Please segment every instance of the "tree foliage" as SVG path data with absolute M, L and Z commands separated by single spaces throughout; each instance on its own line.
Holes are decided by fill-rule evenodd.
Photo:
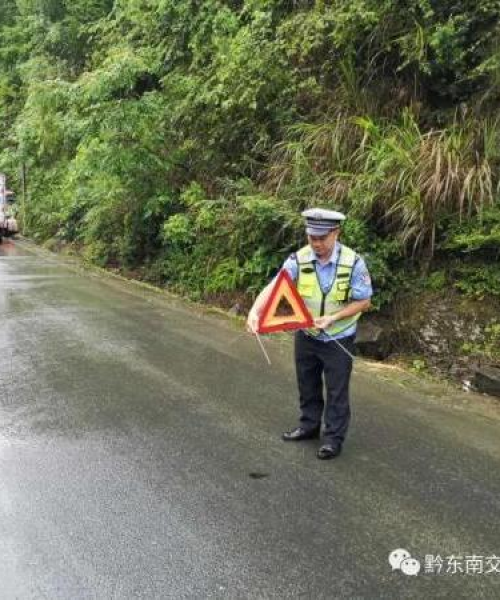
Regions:
M 353 217 L 345 237 L 368 255 L 379 286 L 398 289 L 405 256 L 425 265 L 435 256 L 453 259 L 462 253 L 489 266 L 498 260 L 500 133 L 497 109 L 500 98 L 500 48 L 498 44 L 500 1 L 370 0 L 4 0 L 0 18 L 0 117 L 5 128 L 0 144 L 0 166 L 17 186 L 21 164 L 26 166 L 29 194 L 23 217 L 28 233 L 40 239 L 56 238 L 81 245 L 91 261 L 145 271 L 146 276 L 201 296 L 229 291 L 254 291 L 302 238 L 298 209 L 317 203 L 344 209 Z

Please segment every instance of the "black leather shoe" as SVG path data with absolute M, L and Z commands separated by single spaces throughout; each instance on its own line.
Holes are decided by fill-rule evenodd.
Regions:
M 320 429 L 319 427 L 311 430 L 307 430 L 301 427 L 298 427 L 290 431 L 282 433 L 282 439 L 285 441 L 299 441 L 311 439 L 316 439 L 319 437 Z
M 341 445 L 336 445 L 326 444 L 321 446 L 317 452 L 317 458 L 321 460 L 326 460 L 331 459 L 336 457 L 340 454 L 342 449 Z

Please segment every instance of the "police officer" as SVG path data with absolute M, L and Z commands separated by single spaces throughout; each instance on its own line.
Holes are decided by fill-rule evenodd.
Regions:
M 357 322 L 362 313 L 370 308 L 372 292 L 370 276 L 364 260 L 352 250 L 339 242 L 340 227 L 346 216 L 340 212 L 316 208 L 301 212 L 305 218 L 306 232 L 309 244 L 288 258 L 283 266 L 294 281 L 300 294 L 314 319 L 314 328 L 297 331 L 295 335 L 295 363 L 299 393 L 300 419 L 299 426 L 282 434 L 283 441 L 299 441 L 319 437 L 322 417 L 324 421 L 323 444 L 317 452 L 318 459 L 332 459 L 340 454 L 350 421 L 349 388 Z M 247 329 L 252 332 L 257 331 L 260 314 L 273 288 L 274 279 L 258 296 L 249 313 L 247 321 Z M 326 390 L 326 406 L 323 391 L 323 376 Z

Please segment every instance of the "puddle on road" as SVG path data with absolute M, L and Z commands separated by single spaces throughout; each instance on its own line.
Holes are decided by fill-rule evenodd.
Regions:
M 261 479 L 269 477 L 269 473 L 257 472 L 250 472 L 249 475 L 250 478 L 255 479 Z

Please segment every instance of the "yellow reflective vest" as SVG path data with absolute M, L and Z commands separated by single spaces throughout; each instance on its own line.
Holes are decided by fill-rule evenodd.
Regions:
M 351 295 L 351 277 L 357 254 L 347 246 L 341 245 L 335 278 L 330 289 L 323 293 L 315 267 L 315 255 L 309 245 L 300 249 L 296 254 L 298 266 L 298 278 L 296 283 L 299 294 L 303 299 L 313 318 L 336 313 L 350 301 Z M 334 322 L 331 326 L 323 331 L 330 335 L 336 335 L 353 326 L 362 314 L 358 313 L 354 316 Z M 306 330 L 313 335 L 319 335 L 320 330 L 314 328 Z

